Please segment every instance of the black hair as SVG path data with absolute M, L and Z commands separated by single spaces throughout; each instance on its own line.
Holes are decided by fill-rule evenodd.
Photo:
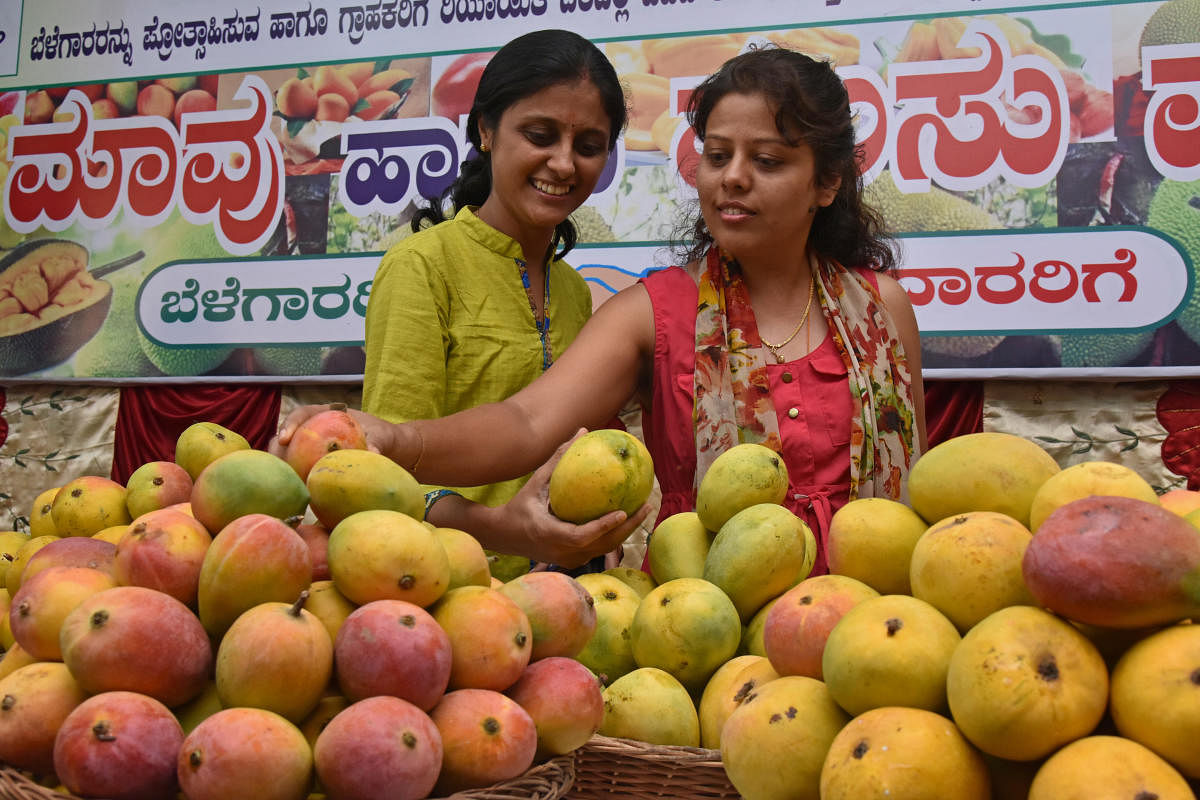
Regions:
M 731 59 L 698 86 L 688 103 L 687 118 L 699 139 L 703 142 L 709 117 L 716 104 L 728 94 L 761 94 L 775 111 L 776 128 L 791 145 L 807 144 L 812 150 L 818 172 L 817 185 L 830 186 L 840 177 L 841 183 L 832 204 L 816 209 L 808 245 L 817 255 L 836 260 L 846 266 L 865 265 L 879 271 L 891 271 L 896 265 L 896 255 L 880 214 L 862 202 L 861 147 L 856 144 L 848 92 L 830 63 L 784 48 L 768 47 L 745 52 Z M 697 214 L 692 224 L 688 242 L 683 248 L 687 261 L 701 258 L 714 242 L 701 215 Z
M 610 123 L 609 150 L 613 149 L 627 122 L 626 99 L 615 70 L 602 51 L 586 38 L 566 30 L 549 29 L 531 32 L 511 40 L 492 57 L 483 72 L 466 125 L 466 133 L 477 152 L 476 156 L 463 162 L 458 177 L 440 198 L 428 198 L 430 205 L 419 210 L 411 221 L 412 231 L 418 231 L 425 223 L 438 224 L 446 219 L 445 206 L 452 203 L 455 214 L 465 206 L 481 206 L 490 194 L 492 186 L 490 153 L 480 151 L 480 123 L 491 129 L 497 128 L 503 113 L 515 103 L 549 87 L 586 79 L 596 86 Z M 553 259 L 560 259 L 575 246 L 579 235 L 569 217 L 557 225 L 550 249 Z

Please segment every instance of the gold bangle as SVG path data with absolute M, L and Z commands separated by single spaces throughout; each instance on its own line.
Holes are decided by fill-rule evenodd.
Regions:
M 424 443 L 423 436 L 419 427 L 414 425 L 410 427 L 415 433 L 418 439 L 418 452 L 414 461 L 411 467 L 408 471 L 415 476 L 416 471 L 423 455 Z

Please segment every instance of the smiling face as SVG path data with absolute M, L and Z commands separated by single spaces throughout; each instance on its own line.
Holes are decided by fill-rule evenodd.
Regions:
M 802 263 L 815 208 L 829 205 L 834 200 L 840 180 L 824 187 L 820 184 L 812 151 L 808 144 L 791 145 L 777 129 L 774 111 L 761 94 L 730 93 L 717 102 L 708 118 L 702 156 L 697 169 L 697 185 L 702 215 L 714 240 L 748 269 L 757 264 L 791 264 Z
M 481 144 L 491 152 L 492 190 L 478 213 L 479 218 L 522 243 L 527 258 L 533 256 L 530 246 L 548 247 L 554 228 L 590 196 L 607 162 L 610 125 L 599 91 L 591 81 L 582 81 L 553 85 L 514 103 L 504 111 L 495 129 L 480 125 Z

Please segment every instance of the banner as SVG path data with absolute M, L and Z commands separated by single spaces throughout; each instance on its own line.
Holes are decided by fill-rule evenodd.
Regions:
M 0 373 L 8 382 L 353 381 L 362 376 L 364 314 L 375 269 L 385 249 L 406 237 L 414 211 L 448 186 L 472 151 L 462 126 L 483 66 L 496 48 L 529 29 L 557 27 L 579 31 L 605 50 L 627 89 L 633 116 L 592 198 L 574 214 L 582 242 L 567 259 L 591 284 L 596 305 L 655 268 L 678 262 L 676 236 L 694 212 L 697 139 L 682 115 L 692 88 L 727 59 L 750 47 L 784 46 L 833 61 L 853 100 L 868 202 L 880 210 L 901 245 L 900 278 L 918 313 L 926 377 L 1151 377 L 1200 374 L 1200 304 L 1193 275 L 1200 258 L 1200 10 L 1196 1 L 1009 4 L 995 0 L 838 0 L 803 4 L 788 0 L 388 0 L 352 5 L 215 0 L 202 6 L 173 0 L 41 0 L 0 6 L 0 145 L 4 216 L 0 224 Z

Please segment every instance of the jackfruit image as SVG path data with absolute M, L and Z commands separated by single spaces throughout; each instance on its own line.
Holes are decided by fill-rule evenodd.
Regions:
M 321 374 L 322 363 L 325 348 L 313 345 L 300 347 L 270 347 L 254 348 L 253 353 L 255 372 L 261 374 L 292 376 L 312 376 Z
M 1144 26 L 1140 40 L 1140 47 L 1159 45 L 1182 44 L 1196 42 L 1200 27 L 1200 0 L 1169 0 L 1153 13 Z
M 881 214 L 890 230 L 895 233 L 995 229 L 1002 227 L 998 220 L 982 208 L 947 191 L 932 186 L 928 192 L 915 194 L 905 194 L 900 192 L 891 178 L 889 170 L 884 170 L 864 191 L 864 201 Z
M 1138 357 L 1151 345 L 1155 331 L 1140 331 L 1142 332 L 1107 334 L 1064 334 L 1059 337 L 1061 349 L 1061 363 L 1062 367 L 1083 368 L 1133 366 L 1143 364 L 1145 360 Z
M 1150 204 L 1147 222 L 1150 227 L 1168 235 L 1177 241 L 1190 258 L 1194 284 L 1193 292 L 1177 319 L 1178 325 L 1194 343 L 1200 344 L 1200 275 L 1196 274 L 1200 266 L 1200 180 L 1189 182 L 1162 180 Z
M 616 242 L 617 238 L 612 229 L 597 210 L 588 206 L 582 206 L 570 215 L 577 231 L 579 243 L 593 243 Z
M 78 351 L 73 360 L 74 377 L 121 378 L 161 377 L 163 373 L 147 358 L 140 345 L 136 317 L 137 286 L 135 282 L 114 280 L 114 294 L 111 308 L 103 325 L 94 337 Z
M 227 359 L 235 348 L 223 345 L 213 346 L 164 346 L 150 340 L 139 331 L 139 340 L 142 351 L 153 364 L 166 375 L 174 377 L 199 376 L 210 372 Z

